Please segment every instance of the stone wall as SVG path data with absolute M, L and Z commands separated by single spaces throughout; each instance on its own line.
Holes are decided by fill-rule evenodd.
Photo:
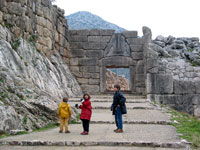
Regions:
M 200 81 L 200 67 L 194 67 L 189 63 L 185 62 L 185 60 L 178 57 L 176 58 L 167 58 L 158 56 L 160 51 L 157 49 L 161 49 L 157 45 L 153 43 L 147 37 L 147 41 L 144 47 L 144 55 L 147 57 L 144 57 L 146 77 L 146 91 L 148 99 L 154 100 L 159 103 L 168 105 L 173 108 L 177 110 L 189 113 L 194 115 L 200 117 L 200 87 L 199 89 Z M 150 29 L 148 29 L 148 33 L 151 33 Z
M 60 52 L 63 57 L 68 57 L 68 52 L 69 48 L 68 43 L 68 28 L 67 21 L 64 16 L 64 11 L 51 4 L 50 0 L 0 0 L 0 24 L 7 27 L 12 33 L 12 41 L 14 41 L 21 37 L 27 40 L 36 46 L 37 49 L 45 53 L 47 56 L 52 55 L 53 51 L 51 51 L 55 48 Z
M 81 86 L 83 91 L 94 93 L 102 93 L 106 92 L 106 67 L 115 68 L 122 67 L 130 69 L 130 82 L 131 86 L 130 92 L 140 94 L 145 94 L 144 92 L 145 86 L 143 56 L 143 47 L 144 43 L 142 38 L 138 38 L 137 31 L 128 31 L 121 33 L 114 33 L 114 30 L 69 30 L 70 40 L 70 61 L 69 65 L 70 69 L 78 81 Z

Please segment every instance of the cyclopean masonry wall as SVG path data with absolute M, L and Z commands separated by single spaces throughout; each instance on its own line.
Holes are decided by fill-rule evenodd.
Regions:
M 37 49 L 45 53 L 47 56 L 52 55 L 53 51 L 52 51 L 55 47 L 65 59 L 68 57 L 69 48 L 68 43 L 68 28 L 67 21 L 64 15 L 64 11 L 56 6 L 52 6 L 50 0 L 0 0 L 0 23 L 10 29 L 13 35 L 12 37 L 7 37 L 8 42 L 18 40 L 19 36 L 27 40 L 35 45 Z
M 189 113 L 194 115 L 200 117 L 200 67 L 194 67 L 190 64 L 179 58 L 161 58 L 159 55 L 160 51 L 160 47 L 151 41 L 151 30 L 145 27 L 143 30 L 144 34 L 144 38 L 146 43 L 144 47 L 144 53 L 145 57 L 144 58 L 146 78 L 146 91 L 148 99 L 154 100 L 159 103 L 168 105 L 173 108 L 177 110 Z
M 98 93 L 102 93 L 106 92 L 106 68 L 130 68 L 130 89 L 131 93 L 141 94 L 145 95 L 145 85 L 143 55 L 143 47 L 144 43 L 142 38 L 138 38 L 137 31 L 128 31 L 121 33 L 116 33 L 112 30 L 69 30 L 70 40 L 70 61 L 69 65 L 70 69 L 74 75 L 77 79 L 82 88 L 83 92 Z

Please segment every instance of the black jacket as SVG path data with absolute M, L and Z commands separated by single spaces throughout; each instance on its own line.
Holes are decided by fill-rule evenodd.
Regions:
M 117 106 L 118 105 L 122 106 L 125 102 L 126 100 L 126 99 L 123 95 L 119 89 L 118 91 L 116 91 L 113 97 L 113 102 L 111 106 L 111 110 L 113 111 L 113 116 L 115 113 L 115 109 Z

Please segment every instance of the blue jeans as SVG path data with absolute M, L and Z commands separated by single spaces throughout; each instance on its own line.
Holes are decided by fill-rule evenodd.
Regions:
M 118 105 L 115 109 L 115 122 L 118 129 L 123 129 L 123 125 L 122 116 L 120 105 L 118 108 Z

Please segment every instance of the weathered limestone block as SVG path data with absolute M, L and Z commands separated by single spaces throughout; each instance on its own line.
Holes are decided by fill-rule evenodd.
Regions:
M 45 20 L 46 19 L 51 20 L 52 13 L 51 12 L 49 8 L 47 7 L 43 7 L 43 12 Z
M 43 16 L 44 16 L 43 10 L 41 4 L 39 3 L 37 3 L 36 8 L 36 13 L 37 15 L 42 17 Z
M 52 38 L 52 32 L 46 28 L 43 28 L 44 33 L 43 31 L 43 33 L 44 37 L 48 37 Z
M 46 40 L 44 40 L 44 38 L 40 36 L 39 36 L 37 41 L 39 41 L 37 42 L 43 45 L 46 45 Z
M 149 58 L 154 58 L 154 59 L 158 58 L 158 53 L 149 47 L 147 47 L 147 49 L 146 54 L 147 52 L 146 57 Z
M 200 105 L 194 105 L 194 116 L 200 117 Z
M 106 35 L 110 36 L 114 34 L 115 30 L 100 30 L 100 35 L 102 36 L 106 36 Z
M 78 82 L 81 84 L 88 84 L 88 82 L 89 80 L 85 78 L 77 78 Z
M 86 51 L 85 55 L 90 58 L 90 57 L 94 58 L 95 57 L 99 58 L 97 59 L 103 58 L 103 51 L 101 50 L 88 50 L 90 51 Z
M 193 94 L 192 100 L 192 104 L 196 105 L 200 105 L 200 95 L 199 94 L 195 94 L 194 96 Z
M 84 78 L 88 78 L 99 79 L 100 77 L 99 73 L 93 73 L 83 72 L 83 76 Z M 99 71 L 98 70 L 98 72 L 99 72 Z
M 131 58 L 127 57 L 120 56 L 122 57 L 118 56 L 114 56 L 116 57 L 107 57 L 103 59 L 100 65 L 101 66 L 115 66 L 117 64 L 119 66 L 123 66 L 121 67 L 126 66 L 128 65 L 129 66 L 133 65 L 133 60 Z
M 111 36 L 102 36 L 100 40 L 100 42 L 105 43 L 107 43 L 111 40 Z
M 79 58 L 70 58 L 70 65 L 74 66 L 79 65 Z
M 91 31 L 90 29 L 90 34 L 88 35 L 95 36 L 99 36 L 100 34 L 100 30 L 96 29 L 92 29 Z
M 71 36 L 70 38 L 70 42 L 87 42 L 88 40 L 87 36 L 73 35 L 75 36 Z
M 138 32 L 136 31 L 125 31 L 121 33 L 127 38 L 137 38 L 138 36 Z
M 47 23 L 45 18 L 38 16 L 37 17 L 37 21 L 38 25 L 45 27 L 46 27 Z
M 135 69 L 137 74 L 144 74 L 144 64 L 142 63 L 140 63 L 136 65 Z M 143 62 L 142 60 L 141 62 Z
M 8 13 L 10 14 L 14 14 L 18 16 L 22 16 L 24 10 L 23 6 L 22 8 L 20 3 L 10 2 L 9 2 L 7 6 Z
M 47 37 L 46 40 L 46 44 L 49 49 L 52 49 L 52 39 L 49 37 Z
M 83 42 L 70 42 L 70 49 L 83 49 Z
M 89 30 L 79 30 L 77 33 L 77 35 L 83 35 L 88 36 L 90 32 Z M 73 30 L 72 33 L 74 33 Z
M 84 57 L 85 55 L 85 51 L 82 49 L 71 49 L 70 52 L 70 57 Z
M 0 10 L 0 24 L 3 20 L 3 14 Z
M 80 65 L 84 65 L 87 66 L 85 65 L 90 66 L 94 66 L 98 65 L 98 59 L 96 58 L 80 58 Z
M 82 72 L 95 73 L 100 72 L 100 68 L 97 66 L 81 66 L 80 69 L 81 73 Z
M 147 65 L 146 63 L 147 67 L 147 71 L 153 68 L 155 68 L 159 66 L 157 59 L 151 58 L 153 59 L 147 59 Z
M 143 45 L 144 44 L 144 40 L 140 38 L 127 38 L 128 43 L 131 45 L 135 44 L 136 45 Z
M 143 58 L 143 52 L 132 52 L 131 55 L 134 60 L 142 60 Z
M 104 50 L 102 49 L 106 49 L 105 48 L 107 44 L 108 43 L 95 42 L 96 43 L 90 42 L 84 42 L 83 44 L 83 48 L 88 50 L 92 50 L 99 49 L 97 50 L 101 49 Z
M 95 35 L 91 36 L 92 35 L 88 36 L 88 42 L 100 42 L 101 40 L 101 36 L 96 36 L 98 35 L 94 36 Z
M 174 93 L 177 94 L 195 94 L 195 90 L 196 92 L 195 87 L 195 83 L 191 81 L 184 81 L 178 80 L 174 80 Z
M 81 85 L 81 87 L 83 91 L 83 93 L 87 92 L 92 94 L 97 93 L 99 93 L 99 89 L 100 89 L 98 85 L 83 85 L 85 84 Z
M 64 29 L 63 25 L 61 21 L 58 21 L 58 23 L 57 30 L 59 34 L 63 34 L 64 33 Z
M 150 94 L 169 94 L 173 93 L 173 77 L 170 75 L 153 74 L 147 74 L 147 93 Z
M 140 83 L 145 81 L 145 75 L 143 74 L 135 74 L 135 81 L 136 83 Z
M 79 30 L 69 30 L 69 35 L 72 36 L 77 35 Z
M 46 7 L 50 7 L 51 3 L 51 1 L 49 0 L 42 0 L 41 3 L 43 5 Z
M 47 20 L 46 19 L 47 25 L 48 26 L 46 26 L 48 30 L 52 31 L 53 30 L 53 26 L 51 21 Z M 54 32 L 55 32 L 55 31 L 54 30 Z
M 92 85 L 99 85 L 100 83 L 100 79 L 89 79 L 89 84 Z
M 200 81 L 196 81 L 198 82 L 195 82 L 196 93 L 199 94 L 200 94 Z
M 143 45 L 130 45 L 131 51 L 134 52 L 142 52 L 143 50 Z

